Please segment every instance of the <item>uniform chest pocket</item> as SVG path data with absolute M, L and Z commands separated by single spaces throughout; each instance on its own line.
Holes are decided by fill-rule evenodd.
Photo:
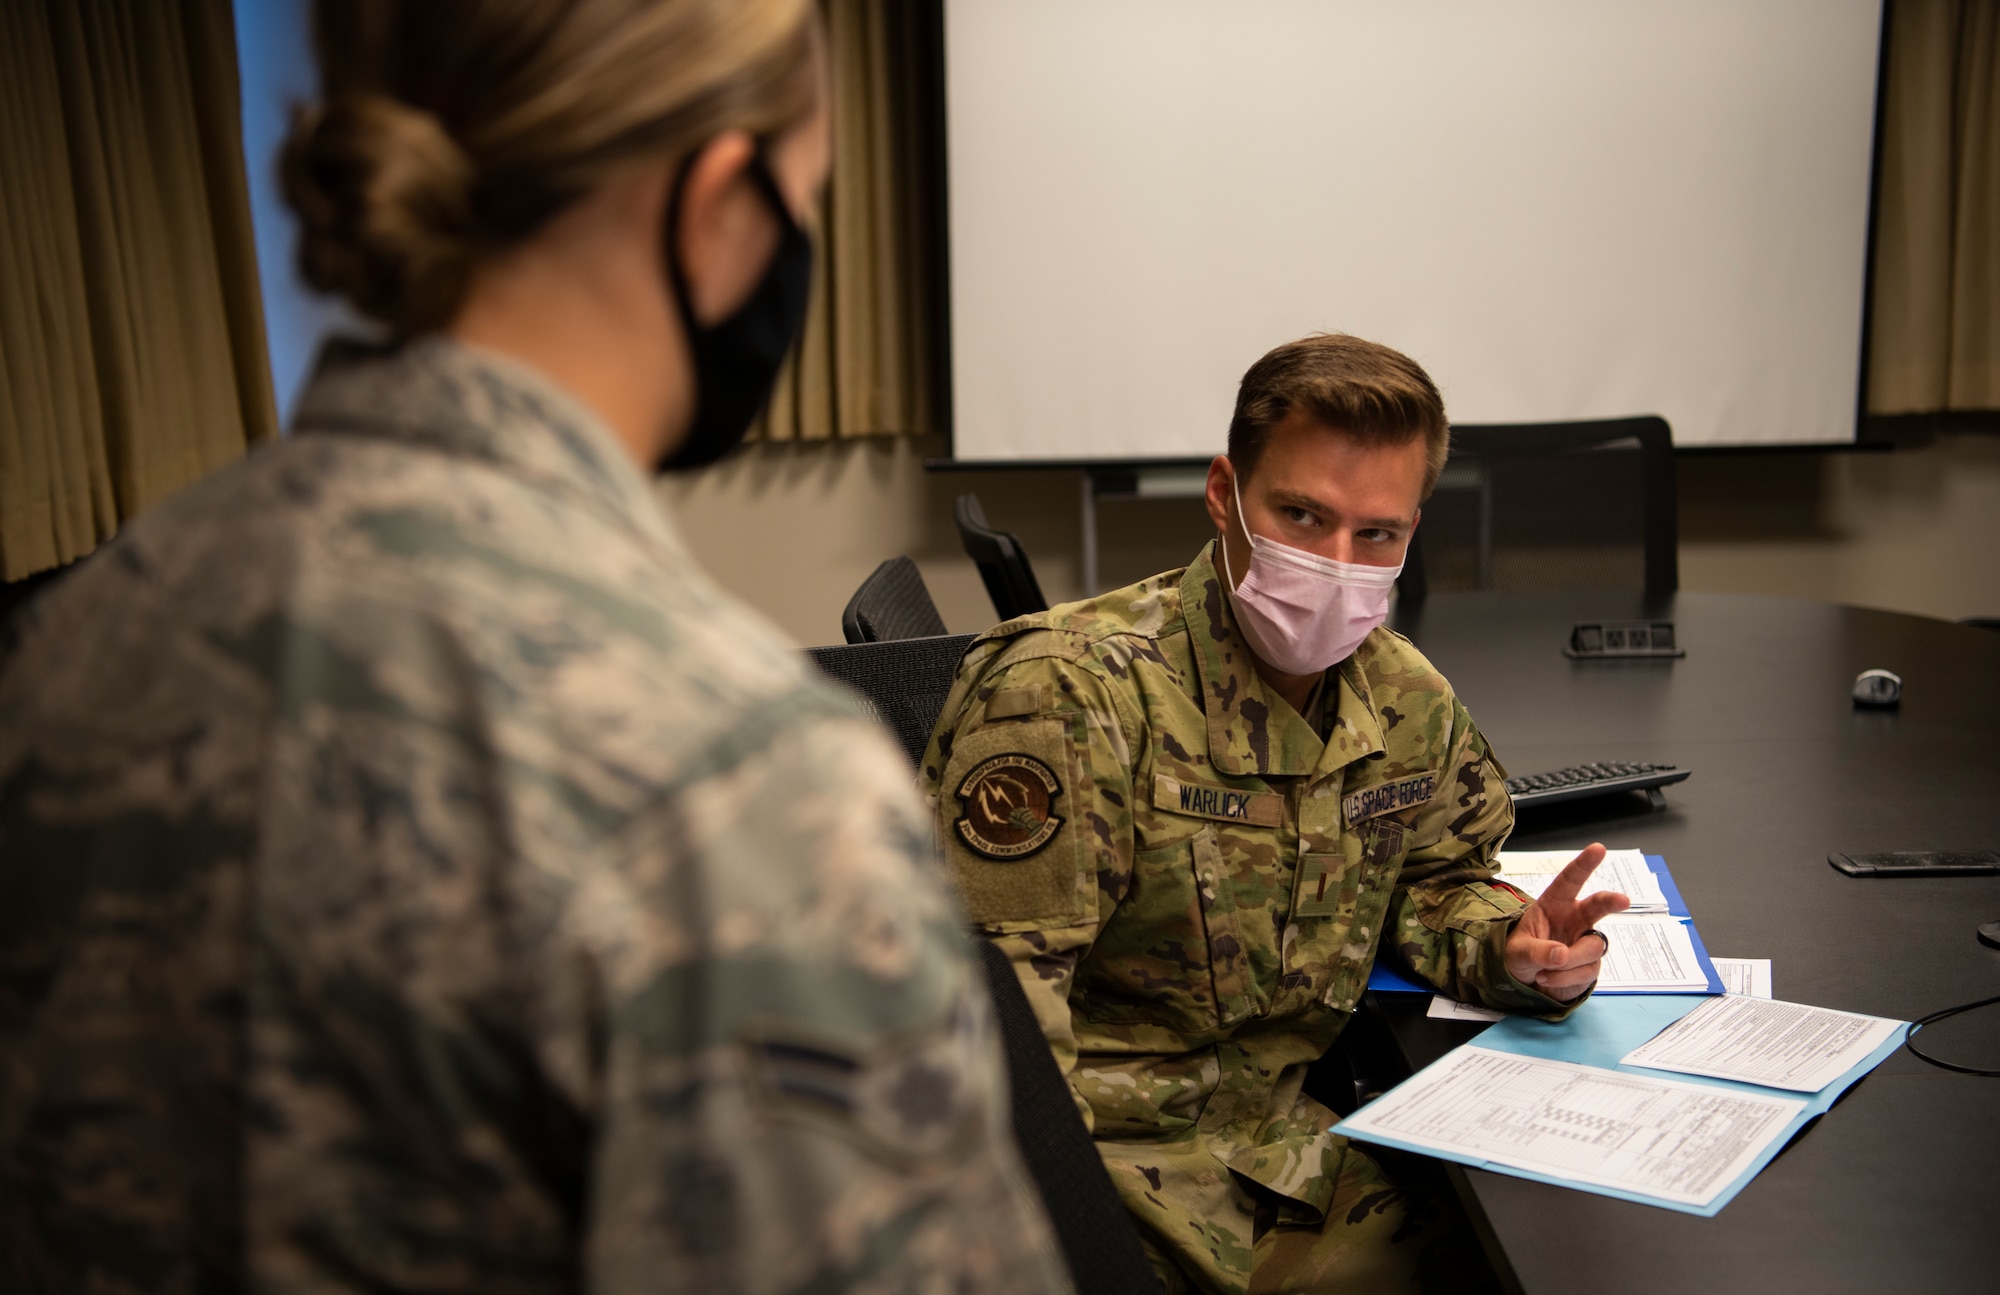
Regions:
M 1224 867 L 1214 827 L 1209 825 L 1184 842 L 1134 853 L 1131 889 L 1101 931 L 1078 974 L 1075 1005 L 1091 1020 L 1109 1023 L 1144 1022 L 1196 1034 L 1235 1023 L 1251 1013 L 1250 973 L 1233 887 Z
M 1342 840 L 1343 851 L 1302 854 L 1292 908 L 1294 936 L 1287 941 L 1285 964 L 1288 983 L 1310 982 L 1321 1002 L 1340 1011 L 1352 1010 L 1363 988 L 1382 933 L 1382 928 L 1405 848 L 1405 827 L 1393 821 L 1376 821 Z

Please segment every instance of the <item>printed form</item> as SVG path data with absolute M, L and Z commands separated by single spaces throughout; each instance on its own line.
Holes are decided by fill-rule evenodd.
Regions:
M 1433 995 L 1426 1013 L 1429 1018 L 1486 1023 L 1491 1023 L 1504 1019 L 1506 1013 L 1478 1005 L 1463 1003 L 1443 995 Z
M 1650 990 L 1658 993 L 1707 989 L 1709 981 L 1697 958 L 1691 938 L 1681 919 L 1663 915 L 1640 915 L 1616 914 L 1598 921 L 1609 946 L 1600 968 L 1599 990 Z
M 1625 894 L 1633 903 L 1628 913 L 1666 913 L 1668 905 L 1657 877 L 1646 864 L 1641 850 L 1610 850 L 1581 891 L 1579 897 L 1607 890 Z M 1575 855 L 1575 851 L 1500 851 L 1495 858 L 1501 878 L 1536 900 Z
M 1480 1162 L 1488 1162 L 1698 1207 L 1707 1205 L 1733 1184 L 1806 1107 L 1802 1100 L 1737 1092 L 1467 1046 L 1459 1048 L 1341 1123 L 1341 1132 L 1376 1137 Z
M 1768 959 L 1740 959 L 1710 958 L 1722 982 L 1726 993 L 1746 995 L 1767 999 L 1772 998 L 1772 961 Z
M 1752 997 L 1729 995 L 1711 998 L 1621 1059 L 1623 1064 L 1720 1078 L 1808 1093 L 1817 1092 L 1860 1063 L 1905 1023 L 1893 1020 Z

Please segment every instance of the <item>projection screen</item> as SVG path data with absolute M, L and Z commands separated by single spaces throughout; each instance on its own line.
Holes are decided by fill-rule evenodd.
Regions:
M 954 457 L 961 460 L 1135 460 L 1204 456 L 1221 450 L 1237 379 L 1271 345 L 1314 331 L 1347 331 L 1403 348 L 1431 370 L 1456 422 L 1537 421 L 1661 413 L 1684 446 L 1851 441 L 1859 381 L 1880 16 L 1877 0 L 944 0 Z

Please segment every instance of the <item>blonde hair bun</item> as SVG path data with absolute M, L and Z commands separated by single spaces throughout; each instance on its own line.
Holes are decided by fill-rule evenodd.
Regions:
M 297 110 L 281 162 L 282 190 L 301 221 L 299 262 L 303 276 L 315 289 L 343 296 L 364 313 L 404 331 L 418 331 L 445 323 L 462 290 L 472 259 L 472 164 L 434 115 L 382 95 L 362 92 L 337 95 L 325 103 Z
M 300 267 L 305 280 L 405 335 L 442 327 L 455 315 L 481 260 L 518 243 L 568 204 L 636 159 L 674 161 L 723 131 L 737 129 L 765 138 L 805 117 L 819 99 L 817 8 L 805 0 L 317 0 L 313 25 L 324 101 L 296 112 L 281 161 L 281 189 L 301 221 Z

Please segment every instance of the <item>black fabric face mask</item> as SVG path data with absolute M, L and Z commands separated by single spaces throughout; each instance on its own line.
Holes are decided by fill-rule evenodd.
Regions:
M 745 168 L 782 226 L 779 243 L 760 283 L 737 311 L 714 324 L 703 326 L 694 317 L 687 279 L 676 253 L 681 197 L 688 169 L 678 179 L 668 215 L 666 255 L 681 321 L 691 349 L 695 386 L 695 414 L 686 438 L 661 465 L 663 472 L 685 471 L 713 464 L 738 448 L 771 394 L 778 371 L 804 323 L 809 300 L 814 252 L 811 241 L 793 218 L 760 153 Z

